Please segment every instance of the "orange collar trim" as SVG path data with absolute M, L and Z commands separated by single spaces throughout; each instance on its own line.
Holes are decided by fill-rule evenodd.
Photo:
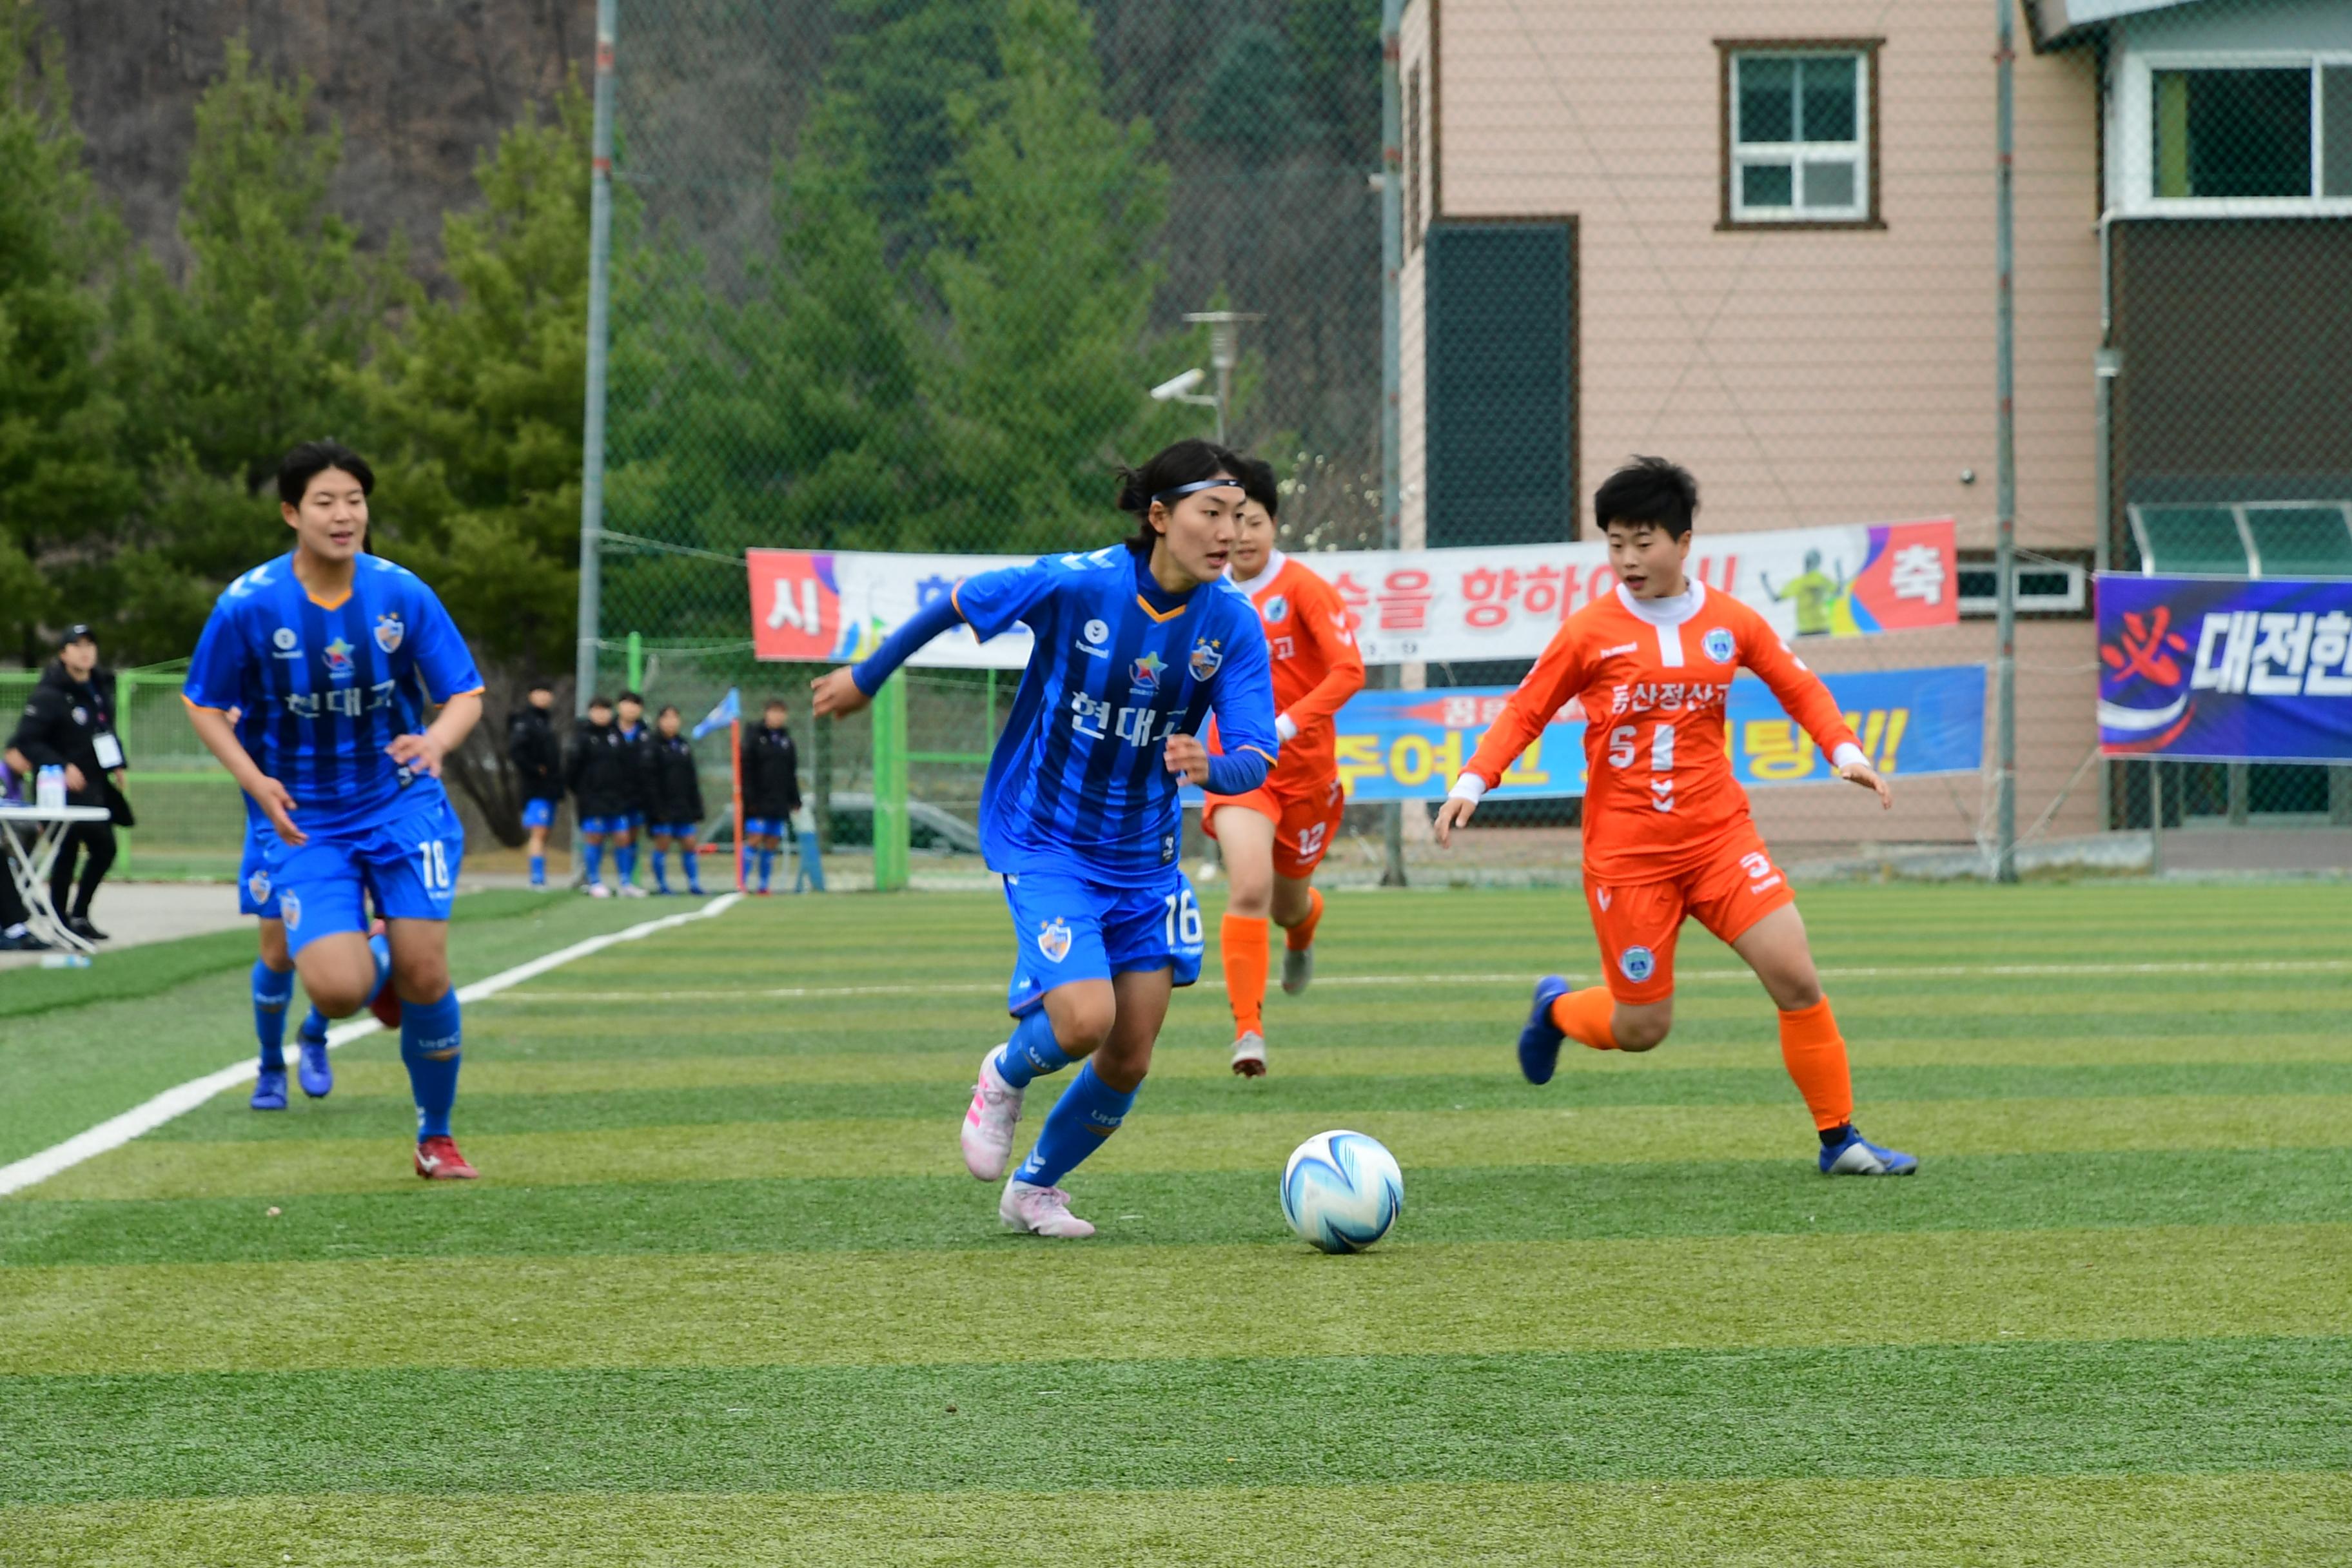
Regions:
M 1156 623 L 1164 624 L 1184 615 L 1189 608 L 1189 601 L 1165 612 L 1156 609 L 1139 591 L 1136 596 L 1136 604 Z

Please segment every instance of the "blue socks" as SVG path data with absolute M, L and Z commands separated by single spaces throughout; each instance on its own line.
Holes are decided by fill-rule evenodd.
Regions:
M 402 1052 L 419 1114 L 418 1139 L 448 1135 L 460 1065 L 461 1047 L 460 1008 L 453 988 L 435 1003 L 403 1002 Z
M 699 855 L 696 849 L 690 847 L 679 850 L 680 862 L 690 893 L 699 895 L 704 892 L 699 880 Z
M 604 855 L 604 845 L 600 842 L 588 842 L 583 845 L 585 862 L 585 880 L 592 885 L 600 881 Z
M 283 1071 L 286 1067 L 282 1050 L 287 1015 L 295 985 L 295 974 L 290 971 L 280 973 L 257 959 L 252 968 L 252 993 L 257 1035 L 259 1046 L 259 1065 L 262 1070 Z
M 535 888 L 545 887 L 545 857 L 541 855 L 535 855 L 529 858 L 529 866 L 530 885 Z
M 667 851 L 656 848 L 650 852 L 651 866 L 655 881 L 660 891 L 667 893 L 670 891 L 667 874 Z
M 775 852 L 763 847 L 756 851 L 759 890 L 764 892 L 769 891 Z
M 1015 1173 L 1015 1179 L 1033 1185 L 1054 1186 L 1070 1171 L 1090 1155 L 1120 1124 L 1135 1100 L 1136 1091 L 1118 1092 L 1101 1081 L 1090 1061 L 1084 1066 L 1045 1117 L 1035 1146 Z
M 614 847 L 614 859 L 617 880 L 625 886 L 633 884 L 637 858 L 637 848 L 634 842 Z
M 1059 1071 L 1072 1060 L 1059 1047 L 1044 1007 L 1038 1006 L 1017 1023 L 1008 1042 L 996 1053 L 996 1067 L 1007 1082 L 1014 1088 L 1025 1089 L 1034 1079 Z

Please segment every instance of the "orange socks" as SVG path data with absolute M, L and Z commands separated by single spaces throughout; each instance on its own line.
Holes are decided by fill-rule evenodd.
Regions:
M 1228 913 L 1222 919 L 1221 942 L 1225 983 L 1238 1033 L 1263 1032 L 1262 1007 L 1269 965 L 1269 921 L 1265 918 L 1245 918 Z
M 1846 1125 L 1852 1119 L 1853 1097 L 1846 1047 L 1826 997 L 1810 1008 L 1780 1013 L 1780 1032 L 1784 1065 L 1811 1111 L 1818 1131 Z
M 1312 945 L 1317 929 L 1324 910 L 1324 901 L 1320 889 L 1309 889 L 1310 910 L 1303 921 L 1286 931 L 1286 945 L 1291 951 L 1304 951 Z
M 1551 1021 L 1569 1037 L 1591 1048 L 1606 1051 L 1619 1048 L 1612 1028 L 1614 1001 L 1606 986 L 1594 986 L 1561 994 L 1551 1005 Z

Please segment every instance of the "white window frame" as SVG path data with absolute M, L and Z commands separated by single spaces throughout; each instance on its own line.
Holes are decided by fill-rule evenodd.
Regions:
M 1862 47 L 1834 46 L 1811 48 L 1799 45 L 1727 46 L 1725 101 L 1726 211 L 1732 225 L 1812 224 L 1859 225 L 1874 222 L 1873 144 L 1874 82 L 1874 50 Z M 1739 136 L 1740 70 L 1748 59 L 1840 59 L 1852 61 L 1856 79 L 1854 141 L 1837 142 L 1743 142 Z M 1790 164 L 1793 195 L 1801 190 L 1801 166 L 1808 159 L 1853 161 L 1855 180 L 1853 203 L 1837 207 L 1809 205 L 1748 207 L 1744 199 L 1743 169 L 1755 163 Z
M 2352 51 L 2312 49 L 2242 51 L 2157 51 L 2126 55 L 2116 95 L 2116 123 L 2111 125 L 2111 143 L 2122 151 L 2120 209 L 2126 216 L 2209 218 L 2324 216 L 2352 216 L 2352 195 L 2286 197 L 2157 197 L 2154 139 L 2153 76 L 2159 71 L 2178 70 L 2301 68 L 2309 71 L 2312 100 L 2311 185 L 2315 192 L 2326 188 L 2323 70 L 2352 67 Z

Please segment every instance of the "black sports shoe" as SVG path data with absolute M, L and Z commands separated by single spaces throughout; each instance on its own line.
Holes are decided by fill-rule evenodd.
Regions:
M 45 952 L 50 950 L 51 944 L 41 939 L 27 930 L 14 936 L 0 933 L 0 952 Z
M 64 922 L 68 930 L 87 942 L 103 942 L 110 940 L 110 934 L 97 929 L 85 915 L 76 915 L 68 918 Z

